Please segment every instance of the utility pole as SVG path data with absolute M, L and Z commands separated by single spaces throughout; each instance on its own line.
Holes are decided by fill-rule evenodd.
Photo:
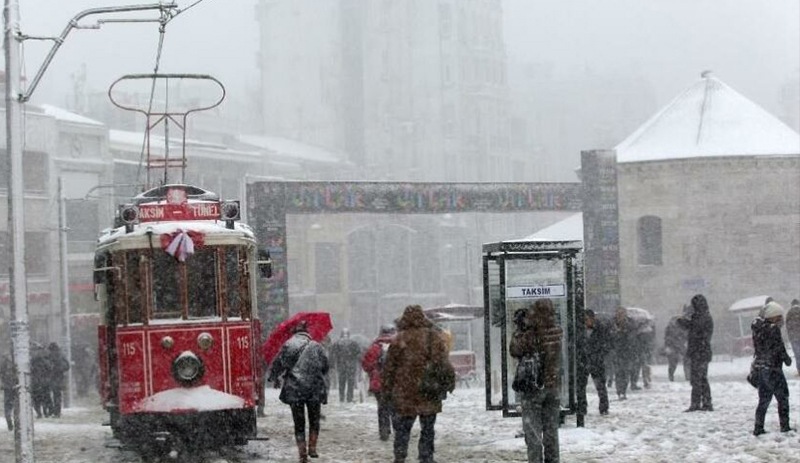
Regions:
M 19 0 L 5 0 L 4 9 L 4 38 L 6 93 L 6 148 L 9 159 L 8 182 L 8 219 L 11 264 L 10 277 L 10 307 L 11 317 L 10 326 L 13 349 L 12 356 L 16 369 L 18 385 L 15 436 L 15 454 L 17 463 L 34 463 L 33 432 L 33 415 L 30 392 L 30 339 L 27 300 L 27 291 L 24 255 L 24 227 L 23 176 L 22 162 L 23 150 L 22 111 L 23 105 L 18 96 L 22 94 L 21 85 L 19 11 Z
M 70 365 L 72 365 L 71 334 L 70 319 L 71 314 L 69 296 L 68 260 L 67 256 L 68 230 L 66 220 L 66 201 L 64 193 L 64 181 L 63 177 L 58 177 L 58 184 L 59 224 L 58 222 L 59 238 L 60 282 L 59 288 L 60 292 L 61 307 L 60 305 L 62 322 L 61 331 L 63 352 Z M 73 388 L 73 368 L 70 367 L 67 372 L 66 391 L 64 398 L 64 407 L 68 407 L 71 405 Z
M 26 91 L 21 86 L 20 43 L 27 38 L 20 32 L 19 0 L 4 0 L 4 32 L 6 124 L 6 150 L 8 158 L 8 223 L 10 251 L 10 333 L 13 347 L 12 352 L 18 383 L 15 435 L 15 463 L 35 463 L 33 440 L 33 416 L 30 391 L 30 339 L 25 262 L 24 257 L 25 244 L 24 239 L 25 222 L 24 215 L 23 162 L 23 143 L 24 135 L 22 122 L 23 104 L 28 101 L 54 56 L 72 29 L 82 27 L 77 23 L 85 17 L 96 14 L 151 10 L 160 10 L 160 19 L 146 21 L 159 22 L 163 25 L 180 12 L 175 4 L 151 4 L 95 8 L 83 11 L 74 16 L 59 37 L 46 38 L 55 42 Z M 122 19 L 115 22 L 144 22 L 136 19 Z

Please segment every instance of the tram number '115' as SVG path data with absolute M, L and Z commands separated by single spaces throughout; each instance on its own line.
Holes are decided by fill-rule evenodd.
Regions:
M 136 343 L 132 342 L 127 342 L 122 344 L 122 352 L 123 356 L 130 357 L 134 357 L 136 354 Z
M 249 348 L 249 344 L 250 344 L 248 336 L 241 336 L 236 339 L 237 347 L 242 350 L 250 349 Z

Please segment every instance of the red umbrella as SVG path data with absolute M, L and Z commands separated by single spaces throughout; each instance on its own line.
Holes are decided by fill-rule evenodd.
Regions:
M 269 335 L 261 347 L 261 353 L 265 361 L 269 364 L 271 364 L 281 347 L 292 335 L 295 327 L 301 322 L 305 322 L 307 326 L 307 330 L 312 339 L 319 342 L 323 340 L 333 328 L 329 312 L 300 312 L 280 323 Z

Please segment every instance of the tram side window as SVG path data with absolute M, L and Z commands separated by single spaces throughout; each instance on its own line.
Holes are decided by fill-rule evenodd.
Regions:
M 186 260 L 187 270 L 187 289 L 190 318 L 205 317 L 210 317 L 218 315 L 217 304 L 216 265 L 216 248 L 207 247 L 200 249 L 196 249 L 195 254 Z
M 138 251 L 129 251 L 125 253 L 125 271 L 127 299 L 127 317 L 123 314 L 117 314 L 117 319 L 119 322 L 138 323 L 142 323 L 143 313 L 143 287 L 142 283 L 143 279 L 143 270 L 140 266 L 140 255 Z
M 225 303 L 228 316 L 233 317 L 242 317 L 250 300 L 249 289 L 249 282 L 247 278 L 247 274 L 244 270 L 247 264 L 245 248 L 231 246 L 224 249 L 224 265 L 225 273 L 223 276 L 226 290 Z
M 162 251 L 156 251 L 153 258 L 152 267 L 153 309 L 153 318 L 180 318 L 182 313 L 179 292 L 179 263 L 175 258 Z

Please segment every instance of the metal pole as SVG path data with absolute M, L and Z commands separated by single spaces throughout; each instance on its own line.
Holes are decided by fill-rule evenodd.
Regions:
M 13 358 L 16 369 L 18 385 L 17 394 L 18 405 L 15 433 L 15 462 L 20 463 L 33 463 L 35 458 L 33 444 L 33 417 L 30 392 L 30 339 L 27 300 L 26 275 L 24 257 L 24 200 L 22 159 L 23 155 L 22 140 L 24 135 L 22 129 L 22 103 L 19 98 L 21 94 L 19 10 L 18 0 L 4 0 L 4 38 L 6 93 L 6 149 L 9 160 L 8 181 L 8 228 L 10 232 L 10 249 L 11 253 L 10 286 L 11 333 L 13 349 Z
M 61 330 L 63 351 L 70 367 L 67 372 L 66 393 L 64 396 L 64 407 L 70 407 L 72 399 L 73 385 L 73 374 L 71 350 L 71 336 L 70 317 L 71 311 L 69 297 L 68 258 L 67 245 L 68 241 L 66 217 L 66 201 L 64 193 L 64 178 L 59 176 L 58 183 L 59 219 L 58 229 L 59 233 L 60 288 L 61 310 L 62 325 Z

